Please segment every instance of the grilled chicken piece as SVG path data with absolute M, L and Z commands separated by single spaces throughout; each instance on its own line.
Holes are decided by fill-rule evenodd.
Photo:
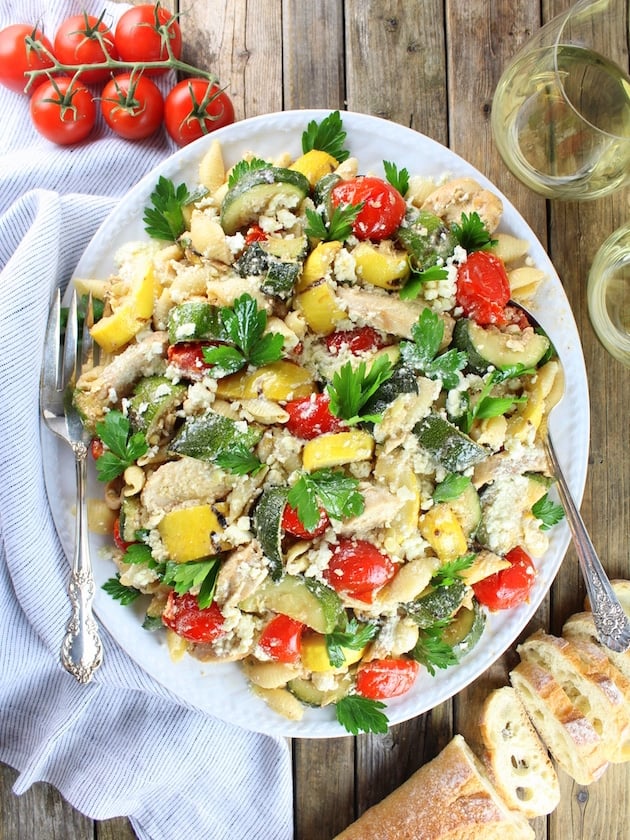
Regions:
M 470 214 L 476 212 L 485 224 L 489 232 L 493 233 L 498 226 L 503 212 L 503 207 L 501 199 L 471 178 L 459 178 L 447 182 L 429 194 L 423 203 L 421 208 L 431 212 L 448 222 L 460 222 L 462 213 Z
M 268 574 L 268 565 L 257 539 L 252 541 L 232 551 L 227 559 L 222 564 L 218 574 L 215 592 L 215 601 L 222 608 L 235 606 L 259 587 Z
M 476 489 L 499 478 L 521 475 L 530 472 L 544 473 L 551 476 L 548 461 L 541 444 L 515 453 L 508 451 L 502 451 L 490 456 L 475 466 L 472 481 Z
M 365 504 L 363 513 L 345 521 L 335 528 L 336 532 L 342 536 L 355 535 L 359 536 L 380 527 L 387 527 L 404 504 L 404 500 L 390 492 L 387 487 L 367 483 L 359 485 L 359 489 L 363 496 Z
M 231 477 L 218 467 L 208 462 L 189 457 L 183 457 L 178 460 L 165 463 L 148 476 L 140 496 L 144 513 L 143 527 L 154 527 L 166 512 L 188 501 L 196 501 L 202 504 L 210 504 L 224 497 L 232 489 L 233 483 Z

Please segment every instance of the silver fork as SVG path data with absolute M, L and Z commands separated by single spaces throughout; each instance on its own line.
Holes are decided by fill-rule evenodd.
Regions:
M 61 297 L 58 289 L 52 305 L 47 327 L 40 383 L 40 408 L 47 428 L 70 445 L 74 455 L 76 474 L 76 504 L 74 548 L 71 574 L 68 589 L 72 612 L 61 647 L 61 661 L 65 669 L 81 683 L 87 683 L 102 662 L 102 646 L 92 609 L 95 587 L 89 551 L 86 495 L 87 473 L 87 457 L 90 439 L 72 402 L 73 389 L 81 372 L 93 366 L 93 349 L 89 329 L 91 321 L 91 299 L 88 308 L 80 347 L 79 336 L 76 291 L 72 295 L 63 345 L 61 333 Z

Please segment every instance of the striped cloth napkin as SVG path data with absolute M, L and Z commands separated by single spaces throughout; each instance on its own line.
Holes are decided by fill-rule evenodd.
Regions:
M 53 287 L 65 284 L 92 234 L 118 200 L 139 178 L 174 150 L 164 133 L 140 144 L 126 143 L 98 125 L 90 141 L 76 147 L 56 147 L 38 135 L 30 125 L 26 98 L 0 88 L 0 457 L 0 760 L 20 771 L 13 790 L 18 796 L 39 780 L 53 784 L 74 807 L 95 820 L 128 815 L 140 840 L 177 840 L 181 837 L 286 840 L 292 837 L 292 797 L 290 755 L 287 742 L 233 727 L 185 705 L 141 670 L 104 631 L 104 662 L 89 685 L 80 685 L 59 665 L 59 650 L 69 608 L 66 591 L 69 568 L 57 538 L 47 502 L 41 462 L 38 396 L 38 381 L 44 331 Z M 0 29 L 14 22 L 38 23 L 49 36 L 64 17 L 86 10 L 97 15 L 105 7 L 107 22 L 113 23 L 126 7 L 118 3 L 62 0 L 14 0 L 0 5 Z

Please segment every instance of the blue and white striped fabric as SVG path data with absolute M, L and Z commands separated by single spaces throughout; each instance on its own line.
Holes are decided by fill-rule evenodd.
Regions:
M 101 126 L 89 143 L 69 148 L 54 147 L 30 127 L 26 100 L 0 87 L 0 463 L 0 759 L 19 770 L 14 793 L 21 794 L 37 781 L 51 782 L 76 809 L 97 820 L 127 814 L 140 840 L 177 840 L 181 837 L 286 840 L 292 837 L 292 797 L 290 755 L 287 742 L 232 727 L 184 705 L 140 670 L 106 633 L 104 663 L 88 686 L 81 686 L 60 667 L 58 653 L 68 612 L 67 587 L 68 565 L 58 541 L 47 504 L 41 464 L 38 409 L 38 384 L 41 350 L 51 292 L 56 283 L 65 284 L 90 237 L 121 195 L 152 167 L 174 150 L 163 134 L 138 146 L 116 139 Z M 61 19 L 84 9 L 98 14 L 105 7 L 112 23 L 125 8 L 119 4 L 64 0 L 16 0 L 0 4 L 0 28 L 15 22 L 40 22 L 50 34 Z

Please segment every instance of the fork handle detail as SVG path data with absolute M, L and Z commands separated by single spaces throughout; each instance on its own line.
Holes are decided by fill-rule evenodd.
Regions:
M 75 459 L 76 475 L 76 510 L 74 552 L 68 592 L 72 608 L 72 614 L 67 626 L 61 649 L 61 660 L 64 668 L 81 683 L 89 682 L 102 660 L 102 645 L 92 610 L 95 585 L 91 566 L 88 533 L 86 494 L 87 472 L 87 445 L 79 441 L 72 444 Z
M 591 540 L 583 520 L 569 490 L 558 461 L 551 439 L 547 436 L 545 448 L 558 482 L 558 492 L 564 508 L 590 601 L 593 618 L 600 642 L 613 651 L 622 652 L 630 648 L 630 622 L 618 600 Z

